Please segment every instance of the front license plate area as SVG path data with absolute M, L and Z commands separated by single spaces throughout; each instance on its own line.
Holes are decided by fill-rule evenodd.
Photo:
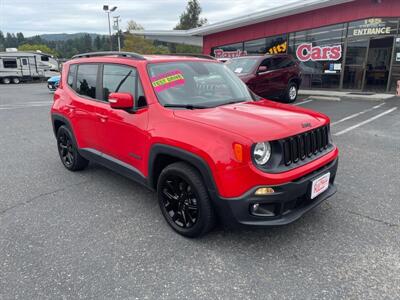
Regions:
M 312 181 L 311 192 L 311 199 L 313 199 L 328 189 L 329 185 L 330 175 L 330 173 L 327 173 L 323 175 Z

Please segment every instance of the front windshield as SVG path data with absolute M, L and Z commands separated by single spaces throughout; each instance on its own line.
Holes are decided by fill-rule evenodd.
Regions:
M 150 64 L 148 70 L 152 85 L 160 103 L 165 106 L 184 106 L 213 107 L 230 103 L 252 100 L 252 97 L 246 85 L 233 73 L 224 65 L 216 62 L 194 61 L 179 61 L 175 62 Z
M 226 62 L 226 65 L 229 69 L 238 74 L 247 73 L 251 73 L 252 71 L 255 67 L 258 61 L 257 59 L 251 58 L 240 58 L 236 59 L 230 59 L 232 60 Z

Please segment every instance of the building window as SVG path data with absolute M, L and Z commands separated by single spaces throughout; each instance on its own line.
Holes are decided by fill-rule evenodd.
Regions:
M 302 88 L 339 88 L 341 74 L 343 67 L 343 56 L 344 42 L 346 35 L 347 24 L 341 24 L 292 33 L 289 36 L 289 53 L 299 60 L 303 75 Z
M 397 81 L 400 81 L 400 35 L 395 38 L 395 45 L 393 61 L 392 72 L 391 78 L 390 85 L 389 87 L 390 91 L 395 91 L 397 87 Z
M 266 38 L 266 52 L 264 53 L 271 54 L 277 54 L 286 53 L 287 51 L 287 35 L 285 34 L 283 35 L 275 36 Z
M 17 60 L 15 59 L 7 59 L 3 58 L 3 64 L 4 68 L 17 68 Z
M 262 39 L 255 40 L 251 41 L 248 41 L 244 43 L 244 51 L 246 51 L 248 55 L 255 54 L 264 54 L 267 52 L 266 45 L 266 39 L 264 38 Z
M 281 35 L 270 37 L 244 42 L 244 50 L 248 55 L 255 54 L 278 54 L 287 52 L 287 36 L 285 35 Z

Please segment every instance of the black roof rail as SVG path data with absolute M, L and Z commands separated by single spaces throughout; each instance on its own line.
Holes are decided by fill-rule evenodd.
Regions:
M 109 51 L 105 51 L 101 52 L 96 52 L 84 53 L 73 56 L 72 59 L 81 58 L 97 57 L 106 56 L 115 56 L 131 58 L 139 60 L 146 60 L 142 55 L 132 52 L 127 52 Z
M 194 57 L 208 59 L 216 60 L 216 58 L 209 55 L 202 54 L 188 53 L 172 53 L 168 54 L 162 54 L 160 55 L 171 56 L 179 56 Z

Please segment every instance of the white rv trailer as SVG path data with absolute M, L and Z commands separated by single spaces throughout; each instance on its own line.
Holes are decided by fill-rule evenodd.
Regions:
M 0 82 L 7 84 L 12 82 L 15 83 L 19 83 L 22 81 L 28 81 L 36 79 L 44 79 L 53 76 L 55 72 L 59 71 L 58 61 L 51 55 L 39 52 L 31 52 L 12 51 L 8 52 L 0 52 Z

